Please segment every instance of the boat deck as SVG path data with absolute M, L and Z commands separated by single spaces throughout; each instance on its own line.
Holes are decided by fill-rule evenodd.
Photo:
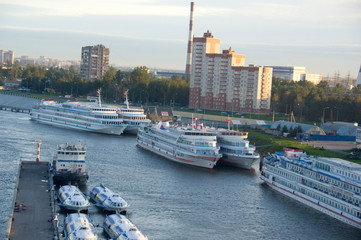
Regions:
M 17 239 L 21 240 L 26 239 L 31 239 L 46 240 L 54 238 L 54 229 L 52 221 L 52 203 L 49 183 L 48 162 L 41 162 L 38 164 L 35 162 L 22 161 L 20 169 L 17 189 L 15 203 L 20 204 L 25 204 L 25 207 L 20 211 L 13 207 L 13 219 L 11 226 L 9 239 L 13 240 Z

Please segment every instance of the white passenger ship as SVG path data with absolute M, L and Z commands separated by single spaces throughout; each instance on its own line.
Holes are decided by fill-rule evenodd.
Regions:
M 84 185 L 88 179 L 88 174 L 86 168 L 86 146 L 81 145 L 80 142 L 76 145 L 72 145 L 67 143 L 58 145 L 56 150 L 54 156 L 51 166 L 52 166 L 51 173 L 52 171 L 53 180 L 55 185 L 63 185 L 71 183 L 77 185 Z
M 110 215 L 105 218 L 103 225 L 104 230 L 108 234 L 111 239 L 128 240 L 148 240 L 148 237 L 145 236 L 130 219 L 123 215 L 121 215 L 117 213 L 117 214 Z
M 76 186 L 70 185 L 66 185 L 61 187 L 58 191 L 58 198 L 60 201 L 59 206 L 64 209 L 70 211 L 79 211 L 88 210 L 88 209 L 90 205 L 89 201 L 83 193 Z
M 93 188 L 90 192 L 90 198 L 94 201 L 96 206 L 100 207 L 107 211 L 117 211 L 122 212 L 126 210 L 129 205 L 128 204 L 119 194 L 113 192 L 113 191 L 101 184 L 100 185 Z
M 220 146 L 220 152 L 224 155 L 221 159 L 222 163 L 233 166 L 246 169 L 251 169 L 253 165 L 259 158 L 259 154 L 255 152 L 255 146 L 250 145 L 248 139 L 247 141 L 248 133 L 246 132 L 242 132 L 231 130 L 219 129 L 217 132 L 217 141 Z
M 261 169 L 261 179 L 274 189 L 292 198 L 342 221 L 358 228 L 361 228 L 361 165 L 336 158 L 313 157 L 308 156 L 298 149 L 284 148 L 285 152 L 281 153 L 271 154 L 264 158 Z
M 52 100 L 42 100 L 41 104 L 33 107 L 30 113 L 30 119 L 58 127 L 62 127 L 81 130 L 95 132 L 99 133 L 121 135 L 126 127 L 123 120 L 119 115 L 116 107 L 101 105 L 100 93 L 98 103 L 89 103 L 74 101 L 69 101 L 62 103 L 58 103 Z
M 213 168 L 222 155 L 218 152 L 220 148 L 217 144 L 216 137 L 217 133 L 213 131 L 209 131 L 198 129 L 178 127 L 170 127 L 168 122 L 161 122 L 152 127 L 143 127 L 139 129 L 137 137 L 137 145 L 140 147 L 173 161 L 209 169 Z
M 83 239 L 90 240 L 96 240 L 98 239 L 96 231 L 93 224 L 89 217 L 85 214 L 79 213 L 72 213 L 74 214 L 69 214 L 64 220 L 64 235 L 66 240 L 79 240 Z
M 124 122 L 127 126 L 124 131 L 126 133 L 133 134 L 137 134 L 138 130 L 141 126 L 146 126 L 150 124 L 151 120 L 147 118 L 145 114 L 144 113 L 144 109 L 138 108 L 131 108 L 129 107 L 128 94 L 128 90 L 127 92 L 126 90 L 125 95 L 126 100 L 125 101 L 126 107 L 120 107 L 117 112 L 123 120 Z

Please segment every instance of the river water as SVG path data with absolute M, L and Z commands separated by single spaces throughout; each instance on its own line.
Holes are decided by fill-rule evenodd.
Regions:
M 258 178 L 259 172 L 257 168 L 250 171 L 222 166 L 209 170 L 174 163 L 137 147 L 135 136 L 111 136 L 64 129 L 41 124 L 30 120 L 27 114 L 0 111 L 0 192 L 0 238 L 4 239 L 14 191 L 19 159 L 35 160 L 37 150 L 35 139 L 42 139 L 40 161 L 50 161 L 57 144 L 68 142 L 74 144 L 80 141 L 87 146 L 87 165 L 90 176 L 87 185 L 87 191 L 100 183 L 119 193 L 130 205 L 128 212 L 130 219 L 151 239 L 288 239 L 361 239 L 361 230 L 354 228 L 282 195 L 265 186 Z M 101 224 L 102 220 L 97 216 L 94 222 Z

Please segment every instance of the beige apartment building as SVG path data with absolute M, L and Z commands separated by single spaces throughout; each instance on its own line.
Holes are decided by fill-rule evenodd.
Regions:
M 102 45 L 98 45 L 94 46 L 90 46 L 82 47 L 81 62 L 81 77 L 93 81 L 97 79 L 102 79 L 102 78 L 109 69 L 109 49 Z
M 14 52 L 10 50 L 8 51 L 0 50 L 0 63 L 7 63 L 14 64 Z
M 228 50 L 224 50 L 220 54 L 220 40 L 213 37 L 213 36 L 208 30 L 202 37 L 193 38 L 193 47 L 190 86 L 189 107 L 193 108 L 208 109 L 237 112 L 262 113 L 269 113 L 271 100 L 272 72 L 272 68 L 255 66 L 245 66 L 245 56 L 237 54 L 230 48 Z

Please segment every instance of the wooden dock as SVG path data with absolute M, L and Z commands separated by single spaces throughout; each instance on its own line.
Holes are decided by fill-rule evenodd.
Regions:
M 22 161 L 20 164 L 19 176 L 13 204 L 13 212 L 10 217 L 8 229 L 8 235 L 7 239 L 16 240 L 34 239 L 43 240 L 56 239 L 56 231 L 54 231 L 54 224 L 52 220 L 53 216 L 53 200 L 51 190 L 51 181 L 49 181 L 49 167 L 48 162 L 41 162 L 39 163 L 27 161 Z M 15 206 L 22 204 L 23 205 L 21 210 Z

